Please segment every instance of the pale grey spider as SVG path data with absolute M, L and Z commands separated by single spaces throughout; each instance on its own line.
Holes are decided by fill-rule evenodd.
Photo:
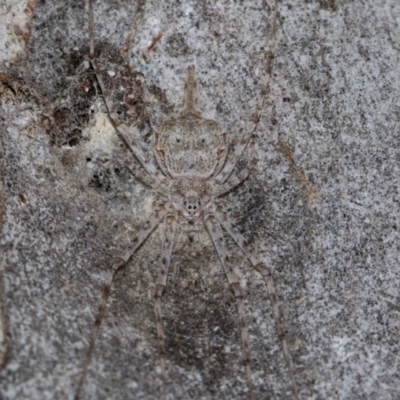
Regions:
M 242 355 L 246 371 L 249 398 L 253 398 L 253 390 L 250 352 L 244 312 L 243 293 L 238 276 L 234 271 L 229 253 L 223 235 L 223 229 L 230 235 L 255 269 L 260 273 L 266 285 L 272 306 L 278 334 L 289 373 L 295 398 L 299 398 L 285 335 L 277 302 L 272 272 L 250 249 L 244 237 L 235 229 L 231 220 L 218 198 L 233 189 L 247 177 L 254 163 L 254 158 L 248 163 L 246 168 L 236 175 L 232 173 L 246 148 L 252 140 L 253 134 L 260 117 L 264 99 L 271 75 L 277 26 L 277 0 L 275 6 L 271 49 L 267 60 L 266 73 L 257 105 L 248 124 L 247 130 L 239 142 L 235 144 L 233 151 L 229 151 L 223 131 L 217 122 L 203 118 L 197 108 L 197 83 L 195 67 L 190 65 L 187 69 L 184 92 L 183 108 L 178 118 L 166 122 L 159 127 L 156 140 L 155 157 L 157 164 L 150 160 L 130 134 L 127 126 L 123 123 L 107 97 L 107 92 L 94 54 L 93 25 L 93 0 L 89 0 L 90 50 L 91 64 L 105 100 L 109 116 L 114 126 L 130 148 L 142 167 L 137 167 L 132 163 L 126 162 L 132 174 L 163 197 L 145 224 L 129 246 L 111 265 L 91 337 L 89 347 L 76 393 L 77 399 L 83 385 L 99 328 L 101 324 L 112 283 L 118 271 L 128 263 L 134 253 L 138 250 L 159 224 L 163 222 L 165 226 L 161 252 L 161 263 L 153 297 L 162 378 L 164 383 L 163 397 L 166 397 L 166 385 L 167 384 L 165 338 L 162 322 L 161 301 L 162 295 L 167 282 L 168 270 L 173 252 L 176 231 L 178 226 L 187 231 L 201 224 L 205 226 L 215 247 L 231 288 L 236 298 L 241 333 Z

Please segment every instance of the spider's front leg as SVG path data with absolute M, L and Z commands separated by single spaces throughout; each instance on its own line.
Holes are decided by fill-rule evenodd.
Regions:
M 156 321 L 158 346 L 163 384 L 163 399 L 166 399 L 166 388 L 167 384 L 165 360 L 165 356 L 166 352 L 165 347 L 165 336 L 162 323 L 161 300 L 167 281 L 167 276 L 172 254 L 176 230 L 177 222 L 174 215 L 168 215 L 165 220 L 165 231 L 162 245 L 161 262 L 158 278 L 155 287 L 153 297 L 154 309 Z
M 219 222 L 236 243 L 254 267 L 262 276 L 267 288 L 273 310 L 276 327 L 279 339 L 281 343 L 285 360 L 288 370 L 294 395 L 297 400 L 299 399 L 298 391 L 291 362 L 284 328 L 276 296 L 276 292 L 272 273 L 265 263 L 261 262 L 248 245 L 246 239 L 234 227 L 227 212 L 226 212 L 221 204 L 217 203 L 215 212 L 215 216 Z
M 220 224 L 213 214 L 210 214 L 205 217 L 205 224 L 215 247 L 228 280 L 228 282 L 235 296 L 237 304 L 241 332 L 242 352 L 242 356 L 246 371 L 247 382 L 249 390 L 249 397 L 251 400 L 254 398 L 253 389 L 252 375 L 250 363 L 250 352 L 244 308 L 243 295 L 243 291 L 240 285 L 239 279 L 233 269 Z
M 89 345 L 83 365 L 81 376 L 77 388 L 75 396 L 75 400 L 79 400 L 81 390 L 87 374 L 88 368 L 94 348 L 98 332 L 103 319 L 107 302 L 112 284 L 117 273 L 123 266 L 125 266 L 132 256 L 141 246 L 159 224 L 167 215 L 167 202 L 163 202 L 158 205 L 145 224 L 134 239 L 133 239 L 131 244 L 111 265 L 108 271 L 108 274 L 101 299 L 99 305 L 94 325 L 90 336 Z

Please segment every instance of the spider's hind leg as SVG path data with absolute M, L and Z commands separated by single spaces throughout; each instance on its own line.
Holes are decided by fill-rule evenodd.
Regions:
M 167 181 L 166 177 L 161 172 L 154 163 L 145 153 L 138 142 L 131 133 L 129 128 L 121 119 L 109 98 L 109 94 L 96 59 L 94 52 L 94 28 L 93 5 L 93 0 L 88 0 L 89 4 L 89 26 L 90 48 L 90 62 L 105 102 L 109 118 L 116 131 L 123 140 L 130 148 L 132 152 L 148 174 L 155 180 L 158 185 Z
M 156 182 L 151 176 L 147 174 L 141 169 L 136 165 L 129 160 L 125 160 L 125 165 L 134 177 L 140 181 L 147 186 L 166 197 L 168 196 L 167 188 L 163 185 Z
M 213 195 L 217 198 L 226 194 L 242 183 L 246 179 L 257 161 L 254 155 L 254 140 L 252 140 L 251 147 L 252 155 L 250 161 L 248 161 L 246 167 L 236 175 L 231 175 L 225 183 L 221 185 L 217 185 Z
M 268 53 L 264 79 L 263 80 L 258 100 L 249 122 L 248 122 L 246 131 L 235 146 L 234 150 L 227 159 L 223 168 L 214 179 L 214 183 L 221 185 L 228 179 L 246 148 L 258 124 L 264 103 L 265 98 L 272 74 L 272 68 L 275 55 L 275 49 L 278 21 L 278 0 L 274 0 L 274 12 L 272 30 L 269 53 Z

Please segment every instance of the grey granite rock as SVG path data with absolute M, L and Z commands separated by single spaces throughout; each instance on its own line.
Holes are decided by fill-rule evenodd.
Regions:
M 398 1 L 279 1 L 279 21 L 273 75 L 256 135 L 257 164 L 247 181 L 223 199 L 233 219 L 262 259 L 272 267 L 301 399 L 399 399 L 399 201 L 400 31 L 400 5 Z M 132 157 L 111 126 L 88 61 L 89 47 L 87 5 L 74 1 L 30 1 L 28 6 L 6 0 L 2 6 L 1 80 L 1 169 L 3 190 L 0 208 L 3 223 L 1 243 L 5 318 L 5 361 L 0 374 L 0 390 L 2 399 L 73 399 L 109 264 L 127 245 L 149 215 L 157 195 L 132 177 L 124 166 L 124 158 Z M 273 1 L 163 2 L 96 1 L 95 6 L 95 49 L 112 96 L 126 122 L 140 121 L 132 130 L 146 151 L 153 149 L 156 127 L 180 112 L 185 71 L 190 63 L 196 66 L 199 83 L 199 106 L 203 115 L 220 122 L 231 141 L 240 136 L 253 111 L 259 92 L 270 42 Z M 187 244 L 175 253 L 163 303 L 170 399 L 246 399 L 248 395 L 241 357 L 236 304 L 209 238 L 203 234 L 197 243 Z M 162 229 L 158 229 L 115 281 L 84 388 L 84 399 L 158 399 L 161 394 L 155 327 L 151 296 L 156 278 Z M 256 399 L 293 397 L 265 286 L 230 240 L 228 242 L 246 293 L 246 307 Z M 146 50 L 161 31 L 162 37 L 150 51 Z

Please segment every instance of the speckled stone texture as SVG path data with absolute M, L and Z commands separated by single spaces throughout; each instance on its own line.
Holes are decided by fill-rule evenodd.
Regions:
M 249 178 L 222 201 L 259 256 L 273 269 L 296 378 L 302 399 L 399 399 L 399 206 L 400 4 L 397 0 L 378 1 L 319 0 L 309 1 L 279 0 L 279 18 L 273 75 L 256 135 L 255 147 L 258 161 Z M 4 0 L 1 9 L 0 79 L 0 169 L 3 191 L 0 204 L 4 318 L 8 350 L 0 376 L 1 399 L 73 399 L 106 275 L 107 266 L 123 250 L 150 214 L 158 195 L 133 178 L 124 165 L 124 158 L 133 158 L 112 128 L 88 61 L 89 47 L 87 4 L 71 0 L 16 2 Z M 205 117 L 218 121 L 231 141 L 241 136 L 259 95 L 270 43 L 274 1 L 177 1 L 95 1 L 95 50 L 114 104 L 145 151 L 153 151 L 156 127 L 180 113 L 186 67 L 196 65 L 199 89 L 199 109 Z M 241 359 L 238 320 L 235 301 L 209 238 L 203 232 L 196 243 L 188 243 L 174 254 L 167 289 L 163 299 L 164 326 L 167 338 L 168 399 L 247 399 L 246 377 Z M 160 227 L 115 280 L 83 392 L 83 399 L 159 399 L 161 395 L 152 294 L 160 260 Z M 265 286 L 230 239 L 226 238 L 246 295 L 245 309 L 248 323 L 256 399 L 289 399 L 293 397 Z M 161 31 L 162 37 L 149 52 L 147 48 Z

